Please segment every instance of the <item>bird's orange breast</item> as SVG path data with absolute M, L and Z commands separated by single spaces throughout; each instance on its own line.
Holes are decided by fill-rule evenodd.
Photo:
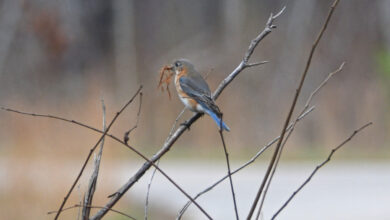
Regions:
M 192 98 L 187 95 L 182 89 L 180 83 L 180 78 L 184 76 L 187 76 L 187 69 L 185 68 L 184 67 L 180 73 L 176 75 L 175 80 L 175 86 L 178 94 L 182 102 L 193 111 L 196 111 L 198 103 Z

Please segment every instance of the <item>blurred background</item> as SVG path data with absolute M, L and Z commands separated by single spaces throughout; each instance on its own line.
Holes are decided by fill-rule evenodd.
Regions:
M 279 134 L 286 116 L 311 46 L 327 14 L 332 1 L 297 0 L 293 1 L 247 0 L 186 1 L 76 0 L 51 1 L 47 0 L 1 0 L 0 8 L 0 106 L 31 112 L 56 115 L 80 121 L 97 128 L 102 128 L 101 97 L 106 102 L 108 122 L 142 83 L 144 87 L 141 116 L 138 127 L 130 136 L 130 144 L 150 157 L 162 146 L 177 116 L 183 108 L 171 84 L 172 99 L 157 89 L 160 68 L 178 58 L 189 58 L 203 75 L 209 74 L 207 80 L 212 90 L 239 64 L 250 42 L 263 28 L 271 12 L 276 12 L 286 5 L 286 12 L 274 23 L 278 26 L 256 49 L 250 61 L 271 61 L 264 65 L 246 69 L 224 91 L 217 102 L 231 131 L 225 135 L 234 168 L 245 162 L 263 146 Z M 266 220 L 320 161 L 339 143 L 354 130 L 370 120 L 375 124 L 360 134 L 336 155 L 331 164 L 318 174 L 307 192 L 295 200 L 280 218 L 291 219 L 345 219 L 390 218 L 390 211 L 382 205 L 390 203 L 385 187 L 390 185 L 389 168 L 390 92 L 390 1 L 380 0 L 362 1 L 341 1 L 316 52 L 295 113 L 300 112 L 309 95 L 329 73 L 336 69 L 346 60 L 344 70 L 333 77 L 313 101 L 316 108 L 297 127 L 284 152 L 280 171 L 265 207 Z M 0 111 L 0 219 L 50 219 L 55 216 L 45 214 L 57 208 L 78 172 L 84 159 L 99 137 L 96 133 L 75 125 L 49 119 L 37 118 Z M 224 155 L 216 125 L 209 117 L 202 117 L 185 133 L 160 163 L 188 191 L 194 194 L 226 173 Z M 120 187 L 144 162 L 132 152 L 107 138 L 102 159 L 102 169 L 94 204 L 103 205 L 107 201 L 106 197 Z M 150 219 L 172 219 L 186 199 L 161 177 L 157 177 L 152 187 Z M 253 167 L 236 178 L 239 199 L 240 215 L 245 217 L 263 174 L 270 153 L 266 153 Z M 146 188 L 151 171 L 115 207 L 142 220 Z M 227 182 L 220 194 L 201 201 L 217 219 L 233 219 L 223 209 L 230 205 L 230 194 Z M 139 101 L 138 98 L 120 117 L 112 129 L 112 133 L 120 137 L 135 124 Z M 78 202 L 86 187 L 90 169 L 88 169 L 67 205 L 72 205 Z M 77 208 L 63 213 L 63 219 L 77 219 Z M 194 207 L 184 219 L 203 219 Z M 106 219 L 124 219 L 118 215 L 109 213 Z M 193 113 L 186 112 L 181 121 L 190 117 Z

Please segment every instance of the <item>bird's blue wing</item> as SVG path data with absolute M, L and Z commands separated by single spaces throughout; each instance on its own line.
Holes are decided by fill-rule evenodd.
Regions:
M 204 80 L 203 78 L 199 79 L 195 79 L 183 76 L 183 77 L 180 78 L 179 82 L 181 87 L 183 91 L 192 97 L 192 95 L 195 96 L 200 96 L 202 95 L 211 96 L 211 93 L 209 88 L 207 84 Z
M 212 118 L 217 124 L 220 128 L 221 122 L 221 113 L 218 107 L 215 103 L 213 99 L 211 97 L 211 93 L 207 85 L 205 86 L 200 85 L 198 82 L 187 77 L 181 77 L 179 81 L 182 90 L 189 96 L 194 99 L 202 106 L 205 111 L 205 113 L 209 114 Z M 222 121 L 222 126 L 226 131 L 230 131 L 229 127 L 223 122 Z
M 218 108 L 215 104 L 211 97 L 211 94 L 207 85 L 207 89 L 204 89 L 204 87 L 200 86 L 200 84 L 194 80 L 188 77 L 181 77 L 179 81 L 182 90 L 190 97 L 194 99 L 204 108 L 206 108 L 212 110 L 212 111 L 217 114 L 221 114 L 218 112 L 220 112 Z

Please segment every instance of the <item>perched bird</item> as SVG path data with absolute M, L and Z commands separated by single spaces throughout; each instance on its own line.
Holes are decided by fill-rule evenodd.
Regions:
M 180 59 L 175 61 L 171 67 L 175 74 L 175 85 L 178 95 L 180 99 L 187 108 L 194 112 L 203 113 L 209 114 L 220 128 L 222 114 L 217 106 L 211 96 L 211 92 L 208 85 L 199 72 L 195 68 L 193 64 L 188 60 L 184 59 Z M 230 131 L 230 129 L 223 121 L 222 124 L 223 130 Z

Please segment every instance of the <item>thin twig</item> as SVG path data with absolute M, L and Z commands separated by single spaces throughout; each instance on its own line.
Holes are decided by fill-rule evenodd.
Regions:
M 162 148 L 149 160 L 153 163 L 148 162 L 144 163 L 140 169 L 123 185 L 106 205 L 105 207 L 109 208 L 114 206 L 118 202 L 122 195 L 134 185 L 155 162 L 168 152 L 173 145 L 185 131 L 187 127 L 192 125 L 196 120 L 200 118 L 202 114 L 198 113 L 190 118 L 185 125 L 180 126 L 172 135 L 163 145 Z M 271 16 L 267 23 L 265 29 L 254 39 L 257 41 L 252 41 L 245 56 L 238 66 L 220 83 L 218 87 L 215 91 L 212 96 L 213 99 L 216 100 L 222 92 L 243 70 L 247 68 L 247 64 L 250 57 L 258 43 L 263 39 L 271 32 L 273 28 L 277 28 L 272 23 L 283 11 L 282 9 L 281 12 L 276 15 L 278 16 Z M 101 219 L 107 212 L 107 211 L 103 209 L 98 211 L 95 215 L 91 217 L 91 220 Z
M 166 140 L 166 142 L 170 139 L 173 134 L 175 127 L 176 129 L 176 123 L 177 125 L 178 121 L 183 114 L 187 108 L 183 108 L 183 109 L 179 114 L 175 120 L 173 125 L 172 126 L 172 127 L 168 136 Z
M 223 134 L 223 122 L 222 115 L 221 113 L 220 126 L 219 133 L 220 135 L 224 151 L 227 165 L 228 173 L 229 180 L 231 189 L 232 197 L 234 206 L 235 216 L 236 214 L 236 219 L 239 220 L 239 218 L 237 206 L 236 200 L 235 193 L 233 185 L 233 181 L 232 181 L 230 165 L 229 159 L 229 155 L 227 150 L 226 145 Z
M 281 149 L 281 145 L 283 141 L 286 129 L 290 121 L 290 119 L 294 110 L 304 82 L 315 50 L 327 26 L 337 4 L 340 0 L 335 0 L 326 19 L 325 23 L 321 29 L 312 47 L 304 70 L 302 74 L 300 82 L 295 95 L 287 117 L 281 132 L 281 137 L 278 142 L 266 172 L 255 198 L 248 215 L 247 219 L 250 220 L 257 205 L 259 199 L 263 192 L 266 183 L 269 181 L 271 182 L 272 179 L 269 179 L 271 171 L 275 164 L 277 155 Z
M 103 134 L 104 132 L 98 129 L 88 125 L 82 122 L 76 120 L 63 118 L 63 117 L 51 115 L 49 114 L 42 114 L 26 112 L 14 109 L 3 107 L 0 106 L 0 110 L 6 111 L 18 114 L 36 117 L 46 118 L 63 121 L 63 122 L 67 122 L 73 124 L 86 128 L 98 133 Z M 120 143 L 125 145 L 123 140 L 122 140 L 115 136 L 109 133 L 108 133 L 105 135 Z
M 332 76 L 339 72 L 343 69 L 345 62 L 343 62 L 338 69 L 328 74 L 328 75 L 320 84 L 309 96 L 307 100 L 305 105 L 300 114 L 301 114 L 309 108 L 309 104 L 310 105 L 313 98 L 320 90 L 322 88 L 325 86 Z M 279 163 L 280 158 L 283 150 L 289 138 L 294 130 L 296 124 L 298 119 L 298 117 L 293 121 L 291 130 L 289 132 L 286 137 L 281 146 L 281 149 L 278 154 L 277 157 L 275 165 L 272 170 L 270 177 L 270 179 L 272 179 Z M 267 193 L 271 182 L 269 180 L 267 183 L 262 197 L 261 200 L 256 218 L 257 219 L 259 218 L 260 214 L 260 210 L 261 210 L 264 203 L 265 199 Z
M 154 169 L 151 176 L 150 181 L 148 184 L 147 189 L 147 193 L 145 202 L 144 215 L 144 219 L 147 220 L 148 216 L 149 199 L 151 186 L 153 180 L 157 169 Z M 159 161 L 158 162 L 157 160 L 156 165 L 159 165 Z
M 100 147 L 99 151 L 97 155 L 95 155 L 94 162 L 94 169 L 90 178 L 89 184 L 83 200 L 82 218 L 83 220 L 87 220 L 89 219 L 92 202 L 94 194 L 96 189 L 99 172 L 100 164 L 103 151 L 104 142 L 105 138 L 104 137 L 100 143 Z M 106 129 L 106 106 L 105 106 L 103 97 L 101 98 L 102 112 L 102 127 L 103 133 Z
M 336 74 L 342 70 L 345 64 L 345 60 L 339 67 L 339 68 L 332 72 L 328 74 L 328 75 L 322 82 L 310 95 L 306 102 L 304 109 L 307 109 L 311 102 L 313 97 L 314 97 L 323 86 L 325 86 L 331 77 Z
M 81 176 L 93 152 L 97 147 L 99 144 L 103 139 L 107 133 L 118 117 L 134 99 L 142 89 L 142 86 L 140 86 L 136 93 L 133 96 L 120 110 L 120 111 L 116 113 L 116 114 L 110 123 L 107 128 L 96 143 L 93 148 L 91 148 L 89 153 L 78 175 L 72 185 L 70 189 L 64 198 L 63 202 L 62 202 L 58 211 L 54 219 L 57 220 L 65 204 L 74 188 Z
M 232 172 L 231 171 L 231 175 L 233 175 L 251 164 L 266 150 L 279 140 L 280 136 L 278 136 L 271 141 L 260 149 L 256 154 L 255 156 L 254 156 L 248 161 Z M 215 187 L 228 178 L 228 175 L 226 175 L 220 179 L 202 191 L 197 194 L 194 198 L 195 200 L 197 199 L 204 194 L 210 191 Z M 191 201 L 188 201 L 183 207 L 180 211 L 177 217 L 178 220 L 180 220 L 185 212 L 191 204 Z M 314 106 L 310 108 L 307 111 L 300 115 L 298 122 L 311 112 L 314 110 Z M 293 124 L 291 123 L 287 129 L 287 131 L 291 129 Z
M 269 61 L 263 61 L 259 62 L 251 63 L 246 64 L 247 67 L 252 67 L 264 64 L 269 63 Z
M 120 211 L 114 209 L 110 209 L 107 211 L 111 211 L 119 214 L 123 216 L 127 217 L 131 219 L 135 220 L 137 219 L 133 217 Z M 79 204 L 75 204 L 75 205 L 65 208 L 62 209 L 62 211 L 70 210 L 71 209 L 85 207 L 85 206 Z M 105 207 L 99 206 L 87 206 L 90 208 L 98 208 L 100 209 Z M 50 215 L 51 214 L 58 213 L 58 211 L 51 211 L 46 214 Z
M 320 168 L 321 168 L 330 161 L 334 153 L 342 147 L 347 143 L 358 133 L 367 127 L 373 124 L 374 123 L 370 122 L 366 124 L 353 132 L 349 137 L 336 147 L 331 150 L 331 152 L 325 160 L 320 164 L 315 167 L 315 168 L 306 180 L 299 186 L 297 190 L 294 191 L 294 192 L 281 207 L 273 216 L 272 219 L 275 219 L 279 213 L 283 210 L 296 195 L 307 183 L 309 183 L 312 178 Z
M 129 139 L 129 134 L 138 127 L 139 120 L 142 106 L 142 98 L 143 94 L 141 91 L 139 98 L 139 106 L 137 114 L 136 124 L 124 134 L 124 142 L 127 143 L 128 143 Z
M 209 76 L 213 73 L 214 69 L 210 69 L 204 76 L 203 78 L 206 80 Z
M 77 220 L 79 220 L 81 215 L 81 208 L 82 202 L 82 198 L 80 190 L 80 183 L 77 187 L 77 190 L 79 198 L 79 204 L 80 206 L 78 210 L 77 216 Z
M 75 120 L 68 119 L 61 117 L 48 114 L 42 114 L 27 112 L 22 111 L 4 107 L 0 106 L 0 108 L 1 110 L 15 113 L 23 115 L 46 118 L 58 120 L 66 122 L 75 124 L 89 129 L 102 134 L 105 133 L 98 129 L 85 124 L 85 123 L 80 122 Z M 108 136 L 110 136 L 110 134 L 105 134 Z

